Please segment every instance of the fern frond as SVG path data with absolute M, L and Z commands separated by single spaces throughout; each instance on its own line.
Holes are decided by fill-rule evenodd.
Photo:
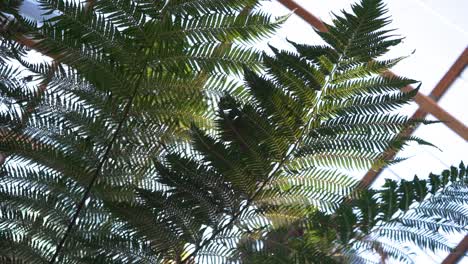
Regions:
M 222 214 L 235 211 L 240 203 L 230 184 L 218 179 L 219 171 L 197 169 L 200 176 L 196 181 L 189 172 L 186 181 L 163 174 L 160 165 L 169 145 L 183 146 L 187 144 L 192 124 L 208 129 L 214 126 L 213 107 L 219 100 L 219 95 L 211 95 L 210 90 L 222 93 L 236 90 L 241 94 L 238 84 L 229 81 L 245 67 L 259 70 L 260 53 L 243 45 L 272 33 L 282 21 L 273 21 L 267 14 L 251 11 L 256 1 L 161 1 L 96 1 L 90 4 L 57 0 L 39 0 L 39 6 L 48 18 L 38 23 L 22 18 L 15 8 L 5 9 L 16 17 L 1 34 L 0 42 L 1 105 L 8 104 L 8 112 L 1 111 L 2 126 L 0 144 L 1 155 L 7 155 L 7 163 L 1 166 L 2 180 L 0 207 L 0 225 L 24 221 L 25 227 L 11 224 L 12 234 L 4 239 L 18 249 L 18 261 L 31 262 L 90 263 L 94 262 L 111 263 L 165 262 L 182 257 L 186 243 L 198 243 L 202 226 L 217 225 Z M 172 168 L 185 173 L 197 168 L 190 159 L 172 159 Z M 38 63 L 29 61 L 29 47 L 54 59 L 53 63 Z M 15 210 L 12 204 L 24 211 L 31 210 L 40 221 L 33 227 L 35 219 L 13 217 Z M 19 63 L 21 72 L 34 77 L 34 85 L 23 83 L 19 74 L 9 64 L 11 60 Z M 0 256 L 15 262 L 15 254 L 8 252 L 9 246 Z M 32 47 L 14 43 L 18 38 L 27 37 Z M 181 192 L 174 190 L 191 183 L 199 185 Z M 190 201 L 196 201 L 201 206 L 188 211 Z M 213 189 L 213 196 L 206 195 L 206 187 Z M 190 198 L 180 205 L 178 197 Z M 209 183 L 204 173 L 213 174 Z M 23 237 L 28 231 L 35 239 Z

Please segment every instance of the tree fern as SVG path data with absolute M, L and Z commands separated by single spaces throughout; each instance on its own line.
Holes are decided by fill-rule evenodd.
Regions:
M 229 91 L 238 87 L 227 81 L 244 67 L 259 69 L 259 54 L 244 44 L 270 34 L 282 20 L 272 21 L 268 15 L 253 10 L 256 1 L 163 1 L 91 1 L 85 4 L 72 1 L 37 1 L 45 12 L 57 14 L 40 25 L 15 13 L 17 6 L 5 4 L 16 19 L 2 26 L 1 42 L 2 62 L 2 107 L 7 106 L 9 111 L 2 111 L 0 150 L 9 158 L 2 166 L 1 211 L 2 246 L 0 256 L 7 262 L 29 263 L 56 262 L 64 263 L 91 262 L 152 262 L 181 257 L 181 247 L 197 235 L 186 233 L 214 220 L 195 217 L 190 226 L 178 226 L 177 217 L 194 218 L 182 210 L 183 203 L 172 204 L 169 192 L 153 179 L 158 176 L 154 161 L 158 160 L 164 145 L 186 140 L 188 127 L 193 123 L 208 129 L 213 121 L 209 118 L 209 90 Z M 52 63 L 35 63 L 28 61 L 28 48 L 21 44 L 24 37 L 34 40 L 33 49 L 52 58 Z M 125 217 L 131 210 L 119 205 L 124 202 L 151 209 L 129 219 Z M 154 224 L 147 220 L 159 209 L 164 212 Z M 153 225 L 156 236 L 152 237 L 141 228 Z M 34 77 L 32 82 L 24 83 L 19 73 Z M 141 205 L 142 201 L 159 201 L 151 206 Z
M 467 193 L 467 171 L 465 166 L 462 162 L 458 168 L 452 166 L 450 170 L 445 170 L 439 175 L 430 174 L 428 180 L 421 180 L 416 175 L 412 181 L 401 180 L 399 183 L 388 179 L 383 188 L 376 190 L 361 190 L 359 196 L 344 202 L 337 210 L 330 214 L 317 211 L 312 212 L 306 219 L 300 219 L 293 225 L 279 231 L 284 240 L 284 248 L 292 247 L 285 252 L 280 253 L 277 248 L 263 248 L 256 253 L 251 252 L 247 255 L 251 258 L 267 256 L 277 261 L 286 255 L 292 255 L 302 247 L 310 251 L 317 251 L 337 261 L 363 263 L 362 256 L 372 256 L 373 260 L 391 258 L 406 263 L 414 263 L 413 253 L 410 248 L 404 245 L 412 244 L 424 250 L 437 251 L 449 251 L 454 246 L 446 236 L 452 234 L 466 233 L 468 212 L 466 199 L 459 199 Z M 272 239 L 278 242 L 277 238 L 271 238 L 269 233 L 265 238 L 267 245 Z M 299 252 L 301 257 L 305 256 L 305 252 Z M 311 263 L 316 263 L 310 258 Z M 328 245 L 324 249 L 323 244 Z
M 439 175 L 430 174 L 428 180 L 422 180 L 417 177 L 408 182 L 403 180 L 398 184 L 388 180 L 383 189 L 377 192 L 377 204 L 376 225 L 372 227 L 370 236 L 376 236 L 376 241 L 383 239 L 395 240 L 399 242 L 411 242 L 425 249 L 434 250 L 450 250 L 453 245 L 446 237 L 440 235 L 441 232 L 450 234 L 463 233 L 467 232 L 466 226 L 468 213 L 465 200 L 459 198 L 466 194 L 466 188 L 467 180 L 466 168 L 462 162 L 458 168 L 452 166 L 450 170 L 445 170 Z M 390 200 L 390 196 L 396 198 Z
M 244 79 L 249 93 L 253 98 L 252 102 L 243 103 L 228 95 L 221 99 L 216 121 L 217 133 L 213 136 L 196 127 L 192 129 L 193 149 L 189 156 L 200 156 L 195 160 L 197 168 L 216 173 L 216 177 L 232 188 L 236 195 L 245 200 L 228 211 L 222 224 L 214 227 L 204 239 L 194 246 L 186 246 L 191 255 L 185 258 L 185 262 L 197 260 L 196 255 L 207 247 L 215 251 L 226 246 L 212 247 L 218 238 L 241 232 L 239 240 L 254 248 L 263 248 L 258 238 L 268 234 L 268 228 L 281 228 L 302 218 L 310 212 L 334 212 L 348 195 L 352 194 L 356 183 L 343 170 L 378 168 L 391 162 L 382 153 L 386 148 L 399 149 L 408 141 L 413 140 L 422 144 L 428 143 L 417 138 L 402 138 L 397 135 L 401 129 L 415 122 L 427 122 L 420 120 L 410 120 L 390 112 L 410 101 L 415 92 L 401 93 L 399 89 L 416 81 L 400 77 L 378 76 L 401 59 L 378 61 L 378 57 L 400 41 L 380 29 L 388 24 L 388 18 L 383 18 L 385 10 L 381 1 L 364 1 L 352 7 L 354 14 L 345 13 L 342 17 L 337 16 L 329 32 L 320 35 L 330 46 L 309 46 L 292 43 L 298 53 L 275 50 L 272 46 L 274 56 L 263 55 L 265 75 L 261 76 L 246 68 Z M 166 161 L 166 168 L 175 172 L 172 162 Z M 252 212 L 252 219 L 241 217 L 247 212 Z M 253 242 L 242 237 L 255 236 Z M 187 158 L 184 153 L 179 153 L 181 159 Z M 188 194 L 183 200 L 189 200 L 192 194 Z M 242 259 L 242 252 L 237 256 Z
M 381 28 L 389 24 L 384 5 L 379 0 L 364 0 L 352 7 L 353 12 L 336 16 L 328 33 L 319 33 L 328 45 L 314 46 L 291 43 L 297 52 L 280 51 L 271 46 L 274 56 L 260 55 L 248 48 L 249 43 L 268 34 L 278 26 L 267 15 L 255 11 L 255 1 L 129 1 L 91 1 L 86 4 L 55 0 L 40 0 L 44 10 L 56 10 L 59 15 L 48 20 L 41 27 L 18 16 L 2 34 L 2 48 L 23 36 L 36 39 L 35 49 L 53 58 L 53 63 L 34 64 L 28 61 L 20 44 L 7 58 L 17 61 L 35 77 L 32 83 L 2 82 L 2 96 L 15 105 L 16 113 L 2 112 L 3 129 L 0 150 L 9 156 L 2 168 L 0 211 L 1 243 L 0 256 L 7 262 L 30 263 L 190 263 L 249 262 L 250 253 L 268 252 L 254 261 L 278 259 L 278 255 L 268 253 L 273 244 L 284 243 L 281 230 L 294 237 L 293 245 L 283 244 L 281 257 L 303 264 L 314 258 L 340 262 L 357 255 L 355 247 L 338 247 L 333 237 L 339 235 L 342 242 L 355 237 L 354 221 L 359 221 L 362 246 L 396 255 L 399 251 L 368 235 L 378 223 L 379 207 L 373 192 L 355 193 L 356 182 L 345 171 L 383 167 L 392 163 L 381 151 L 388 149 L 400 150 L 408 141 L 429 144 L 421 139 L 398 137 L 401 128 L 426 120 L 411 120 L 392 112 L 412 99 L 416 92 L 402 93 L 400 88 L 417 82 L 408 78 L 379 75 L 402 59 L 378 60 L 400 40 Z M 431 230 L 418 236 L 412 229 L 417 217 L 407 219 L 408 232 L 391 233 L 392 225 L 383 226 L 379 234 L 398 239 L 409 239 L 436 249 L 437 237 Z M 343 204 L 349 197 L 360 206 L 369 205 L 374 211 L 361 210 L 359 216 Z M 4 62 L 1 73 L 13 81 L 14 67 Z M 245 90 L 232 82 L 236 75 L 244 74 Z M 341 229 L 329 228 L 327 222 L 335 214 Z M 406 210 L 410 197 L 398 204 Z M 306 223 L 310 228 L 304 229 L 303 218 L 314 220 Z M 307 240 L 301 237 L 307 229 Z M 389 216 L 394 207 L 387 210 Z

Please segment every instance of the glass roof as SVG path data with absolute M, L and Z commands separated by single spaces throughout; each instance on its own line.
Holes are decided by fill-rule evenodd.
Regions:
M 397 33 L 405 38 L 404 42 L 389 53 L 390 57 L 410 55 L 407 59 L 403 61 L 393 69 L 396 74 L 422 81 L 421 93 L 428 95 L 468 45 L 468 17 L 465 13 L 468 9 L 468 1 L 450 0 L 443 1 L 431 0 L 394 0 L 386 2 L 393 20 L 391 28 L 397 28 Z M 410 179 L 416 174 L 424 179 L 431 172 L 438 173 L 452 165 L 458 165 L 461 160 L 467 161 L 468 143 L 442 123 L 419 127 L 413 135 L 423 138 L 435 145 L 441 149 L 411 145 L 397 155 L 401 157 L 405 157 L 409 159 L 384 170 L 374 184 L 375 187 L 381 186 L 385 178 L 400 179 Z M 269 40 L 269 44 L 279 48 L 290 49 L 285 38 L 301 43 L 318 44 L 322 43 L 309 24 L 296 15 L 292 15 L 285 23 L 276 36 Z M 451 86 L 444 96 L 438 101 L 440 106 L 463 123 L 468 124 L 468 113 L 466 105 L 468 96 L 467 82 L 468 78 L 468 72 L 466 69 Z M 325 22 L 331 22 L 331 12 L 337 12 L 343 9 L 349 9 L 350 5 L 357 1 L 349 0 L 295 0 L 302 7 Z M 263 10 L 277 16 L 285 15 L 292 12 L 277 1 L 265 1 L 262 6 Z M 415 249 L 418 263 L 440 263 L 448 253 L 430 254 Z M 410 116 L 418 108 L 415 103 L 404 108 L 403 112 Z M 464 237 L 451 235 L 454 245 Z M 437 120 L 433 115 L 428 115 L 426 119 Z M 459 263 L 468 263 L 468 256 Z
M 465 13 L 468 9 L 468 1 L 452 0 L 387 0 L 387 6 L 393 19 L 392 28 L 398 28 L 397 33 L 405 37 L 404 43 L 397 47 L 390 53 L 391 57 L 406 55 L 411 55 L 393 69 L 394 73 L 422 81 L 420 92 L 428 95 L 442 77 L 467 46 L 468 42 L 468 17 Z M 402 162 L 383 171 L 374 186 L 380 186 L 386 178 L 398 179 L 403 178 L 412 178 L 416 173 L 421 177 L 426 177 L 430 171 L 437 173 L 451 165 L 457 165 L 462 160 L 468 161 L 466 152 L 468 148 L 467 142 L 443 124 L 418 127 L 414 135 L 423 138 L 436 145 L 440 149 L 417 146 L 410 146 L 404 151 L 399 153 L 399 157 L 410 157 L 407 161 Z M 297 16 L 293 14 L 284 24 L 274 37 L 258 45 L 260 49 L 268 50 L 267 43 L 282 49 L 290 49 L 286 39 L 301 43 L 318 44 L 322 43 L 311 26 Z M 468 124 L 468 114 L 466 105 L 468 96 L 467 82 L 468 78 L 468 73 L 466 69 L 452 85 L 439 102 L 440 106 L 465 124 Z M 299 5 L 326 22 L 331 21 L 331 11 L 337 12 L 343 8 L 347 9 L 356 0 L 295 0 Z M 274 1 L 263 1 L 261 9 L 275 16 L 281 16 L 292 12 L 278 2 Z M 417 250 L 418 257 L 417 261 L 428 263 L 440 263 L 446 255 L 428 254 Z M 40 18 L 40 14 L 36 13 L 33 0 L 25 0 L 22 9 L 23 14 L 27 14 L 32 18 Z M 411 115 L 417 108 L 416 103 L 404 108 L 404 114 Z M 460 240 L 462 236 L 454 236 L 454 244 Z M 428 115 L 427 119 L 436 120 L 434 116 Z M 467 256 L 460 263 L 468 261 Z M 360 174 L 355 177 L 364 176 Z

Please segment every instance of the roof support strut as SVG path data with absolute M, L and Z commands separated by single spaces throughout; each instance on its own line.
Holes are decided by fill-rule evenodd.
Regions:
M 440 107 L 437 103 L 468 64 L 468 47 L 463 52 L 431 92 L 429 96 L 424 95 L 418 92 L 414 99 L 420 108 L 413 114 L 412 118 L 424 118 L 430 113 L 440 120 L 445 122 L 445 125 L 451 129 L 465 140 L 468 140 L 468 127 Z M 282 4 L 289 9 L 292 10 L 299 16 L 315 28 L 320 31 L 324 32 L 328 31 L 325 24 L 317 17 L 292 0 L 277 0 Z M 468 250 L 468 235 L 466 235 L 449 255 L 445 259 L 441 264 L 455 264 L 465 255 Z M 370 170 L 361 180 L 360 187 L 367 187 L 371 185 L 379 175 L 382 170 L 376 171 Z M 409 136 L 416 130 L 417 126 L 405 129 L 399 133 L 402 136 Z M 410 86 L 406 86 L 401 90 L 406 92 L 415 89 Z M 388 152 L 389 157 L 394 157 L 397 152 Z M 386 74 L 395 75 L 391 71 Z

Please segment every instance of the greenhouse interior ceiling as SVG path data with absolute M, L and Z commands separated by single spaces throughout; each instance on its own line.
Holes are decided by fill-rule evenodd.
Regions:
M 466 102 L 468 95 L 468 1 L 404 0 L 87 0 L 7 0 L 0 3 L 0 263 L 314 263 L 468 263 L 468 109 Z

